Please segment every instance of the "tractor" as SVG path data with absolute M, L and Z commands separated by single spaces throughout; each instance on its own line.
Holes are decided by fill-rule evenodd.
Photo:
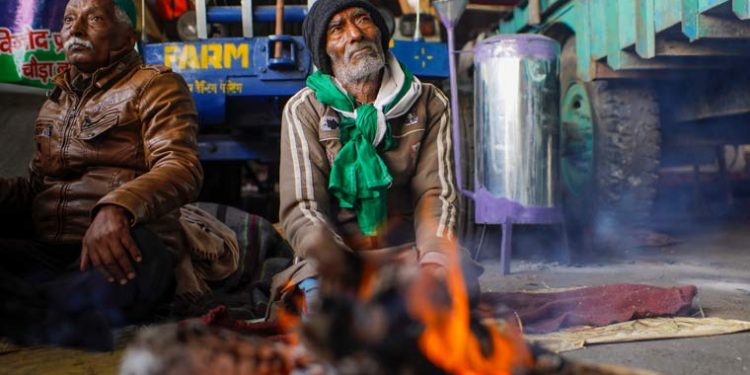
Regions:
M 500 34 L 529 33 L 543 34 L 556 40 L 562 45 L 560 76 L 561 100 L 561 176 L 568 228 L 578 229 L 577 237 L 591 248 L 613 243 L 630 229 L 647 228 L 656 219 L 710 212 L 719 213 L 731 204 L 733 182 L 729 170 L 737 171 L 736 161 L 743 158 L 743 145 L 750 142 L 750 77 L 747 66 L 750 61 L 750 2 L 742 0 L 519 0 L 500 21 L 498 30 Z M 676 193 L 671 187 L 690 185 L 688 198 Z M 714 190 L 712 203 L 705 198 L 707 190 Z M 728 145 L 734 151 L 731 158 L 726 158 Z M 680 199 L 687 202 L 681 205 L 674 203 Z

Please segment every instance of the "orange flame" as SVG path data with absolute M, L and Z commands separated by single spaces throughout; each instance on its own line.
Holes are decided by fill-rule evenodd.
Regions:
M 427 272 L 421 272 L 407 291 L 408 310 L 412 317 L 423 324 L 424 329 L 418 341 L 419 349 L 431 363 L 449 373 L 460 375 L 511 375 L 516 369 L 533 367 L 533 359 L 517 328 L 509 325 L 501 332 L 496 325 L 482 323 L 489 336 L 491 352 L 484 354 L 478 337 L 471 330 L 471 316 L 467 292 L 464 283 L 459 258 L 459 247 L 454 238 L 444 239 L 447 263 L 444 281 Z M 368 262 L 364 266 L 356 296 L 364 302 L 373 297 L 379 266 Z M 280 323 L 286 332 L 294 332 L 301 323 L 300 316 L 280 308 L 278 318 Z M 422 219 L 422 226 L 431 225 L 437 231 L 429 211 L 430 204 L 424 204 L 418 214 Z M 447 303 L 433 300 L 431 291 L 437 290 L 446 286 L 450 297 Z M 304 297 L 293 301 L 300 308 L 304 308 Z M 299 340 L 295 333 L 291 339 L 295 344 Z
M 529 368 L 533 365 L 533 359 L 519 332 L 511 328 L 502 333 L 493 325 L 485 325 L 491 339 L 492 352 L 486 357 L 482 352 L 479 340 L 470 329 L 470 313 L 468 297 L 462 275 L 459 259 L 459 248 L 454 239 L 449 239 L 446 254 L 448 261 L 445 278 L 445 282 L 451 298 L 448 304 L 440 304 L 430 299 L 430 293 L 424 293 L 439 286 L 438 277 L 422 272 L 409 290 L 409 310 L 413 317 L 423 323 L 425 328 L 418 342 L 421 351 L 433 364 L 449 373 L 464 375 L 495 374 L 500 375 L 511 374 L 514 369 Z
M 287 332 L 288 336 L 288 341 L 290 345 L 298 345 L 299 343 L 298 331 L 297 329 L 301 323 L 301 316 L 297 313 L 293 313 L 282 307 L 277 310 L 277 320 L 283 332 Z M 297 311 L 301 311 L 305 306 L 305 299 L 298 295 L 294 297 L 292 302 L 295 306 Z M 292 287 L 291 279 L 282 290 L 286 290 Z
M 357 289 L 357 297 L 361 300 L 365 301 L 370 299 L 373 296 L 375 288 L 376 273 L 376 269 L 373 265 L 369 263 L 365 263 L 363 266 L 362 273 L 360 280 L 360 284 Z

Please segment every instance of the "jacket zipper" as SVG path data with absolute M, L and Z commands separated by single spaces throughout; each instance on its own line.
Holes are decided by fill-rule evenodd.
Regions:
M 65 167 L 67 163 L 65 156 L 66 147 L 68 146 L 70 136 L 73 126 L 72 121 L 77 115 L 81 105 L 84 101 L 85 97 L 89 90 L 87 88 L 79 99 L 77 96 L 73 96 L 74 100 L 74 105 L 69 109 L 64 122 L 63 135 L 60 150 L 60 158 L 61 166 Z M 62 233 L 63 229 L 64 211 L 64 207 L 67 200 L 67 196 L 70 183 L 64 183 L 60 189 L 60 195 L 57 210 L 57 230 L 54 239 L 58 241 Z

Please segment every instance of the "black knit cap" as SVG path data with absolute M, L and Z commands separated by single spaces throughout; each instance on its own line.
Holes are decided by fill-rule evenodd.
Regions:
M 361 8 L 369 12 L 372 19 L 376 26 L 380 29 L 383 52 L 388 51 L 389 42 L 391 37 L 390 33 L 383 17 L 379 10 L 368 1 L 362 0 L 317 0 L 310 9 L 303 23 L 303 29 L 304 39 L 307 46 L 311 53 L 313 61 L 320 71 L 326 74 L 332 75 L 331 63 L 325 48 L 328 24 L 335 14 L 343 10 L 354 7 Z

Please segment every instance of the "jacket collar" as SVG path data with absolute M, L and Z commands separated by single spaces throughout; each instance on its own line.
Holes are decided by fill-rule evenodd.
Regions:
M 95 71 L 92 76 L 92 84 L 100 89 L 109 83 L 119 78 L 135 66 L 141 63 L 140 57 L 136 51 L 132 50 L 110 64 Z M 73 92 L 72 83 L 80 73 L 74 65 L 71 68 L 58 74 L 52 78 L 53 82 L 60 88 L 69 92 Z

